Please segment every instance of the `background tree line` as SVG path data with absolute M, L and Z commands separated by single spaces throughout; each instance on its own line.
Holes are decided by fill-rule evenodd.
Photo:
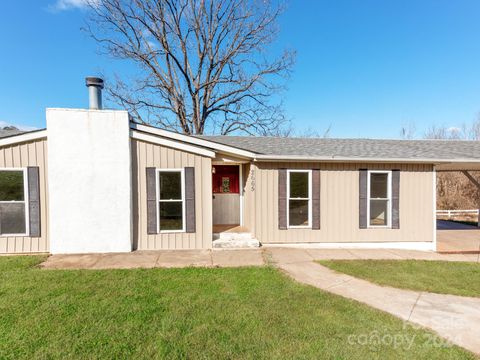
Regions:
M 480 202 L 480 192 L 463 173 L 454 171 L 456 172 L 441 172 L 437 173 L 437 209 L 478 209 Z M 434 126 L 427 129 L 423 135 L 423 139 L 454 140 L 461 140 L 480 141 L 480 117 L 470 123 L 465 123 L 458 127 Z M 416 130 L 414 124 L 408 124 L 402 127 L 400 134 L 403 139 L 414 139 L 416 135 Z M 480 179 L 480 171 L 472 171 L 470 172 L 476 179 Z

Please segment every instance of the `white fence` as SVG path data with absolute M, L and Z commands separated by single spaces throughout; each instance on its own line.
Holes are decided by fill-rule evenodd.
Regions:
M 436 214 L 438 218 L 440 216 L 445 217 L 445 216 L 449 219 L 456 216 L 463 215 L 477 216 L 478 218 L 479 213 L 479 209 L 474 209 L 470 210 L 436 210 Z

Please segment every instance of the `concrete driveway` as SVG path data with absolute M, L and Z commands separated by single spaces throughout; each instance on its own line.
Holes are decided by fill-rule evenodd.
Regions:
M 480 229 L 476 226 L 444 220 L 437 220 L 437 251 L 443 253 L 451 253 L 480 254 Z
M 446 220 L 437 220 L 437 230 L 480 230 L 478 226 L 452 221 Z

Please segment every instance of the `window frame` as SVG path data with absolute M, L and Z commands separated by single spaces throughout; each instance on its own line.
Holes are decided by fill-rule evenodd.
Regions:
M 286 206 L 287 212 L 287 229 L 312 229 L 312 169 L 287 169 L 287 202 Z M 308 173 L 308 198 L 290 198 L 290 173 Z M 290 200 L 308 200 L 308 225 L 290 225 Z
M 372 229 L 379 228 L 390 229 L 392 225 L 392 170 L 369 170 L 367 178 L 367 220 L 368 228 L 374 228 Z M 388 212 L 387 217 L 387 221 L 386 225 L 371 225 L 370 210 L 371 204 L 371 200 L 388 200 L 387 207 Z M 374 198 L 372 199 L 370 195 L 371 191 L 371 174 L 388 174 L 387 181 L 387 198 Z
M 186 216 L 185 201 L 185 187 L 184 172 L 184 168 L 157 168 L 155 173 L 156 177 L 156 199 L 157 221 L 157 234 L 174 233 L 179 233 L 186 232 L 186 225 L 185 220 Z M 182 202 L 182 229 L 172 230 L 161 230 L 160 217 L 160 202 Z M 160 181 L 159 183 L 160 176 L 160 172 L 179 172 L 181 175 L 181 200 L 161 200 L 160 197 Z
M 0 228 L 0 237 L 16 237 L 29 236 L 29 208 L 28 203 L 29 205 L 28 181 L 28 175 L 27 168 L 24 167 L 20 168 L 7 167 L 9 168 L 0 168 L 0 172 L 3 171 L 23 171 L 24 199 L 23 201 L 12 200 L 14 201 L 0 201 L 0 203 L 24 203 L 25 211 L 25 233 L 2 233 Z

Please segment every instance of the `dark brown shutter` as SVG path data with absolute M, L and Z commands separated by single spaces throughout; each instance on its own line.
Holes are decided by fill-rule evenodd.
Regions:
M 368 175 L 368 171 L 365 169 L 360 169 L 359 172 L 359 229 L 366 229 L 368 226 L 367 211 L 368 203 L 367 205 L 368 198 L 367 200 L 368 188 L 367 190 L 368 183 L 367 179 Z
M 320 229 L 320 169 L 313 169 L 312 172 L 312 229 L 316 230 Z
M 196 231 L 195 206 L 195 171 L 194 167 L 185 167 L 184 171 L 185 179 L 185 200 L 186 232 L 189 233 L 193 233 Z
M 400 171 L 398 170 L 392 170 L 392 229 L 398 229 L 400 228 L 399 219 L 399 200 L 400 178 Z
M 41 235 L 40 199 L 39 178 L 39 167 L 27 167 L 28 183 L 29 221 L 29 236 L 34 237 L 40 237 Z
M 152 167 L 146 167 L 146 180 L 147 202 L 147 234 L 157 234 L 157 214 L 156 193 L 157 189 L 156 188 L 156 168 Z
M 278 226 L 280 230 L 286 230 L 287 228 L 287 169 L 279 169 L 278 172 Z

